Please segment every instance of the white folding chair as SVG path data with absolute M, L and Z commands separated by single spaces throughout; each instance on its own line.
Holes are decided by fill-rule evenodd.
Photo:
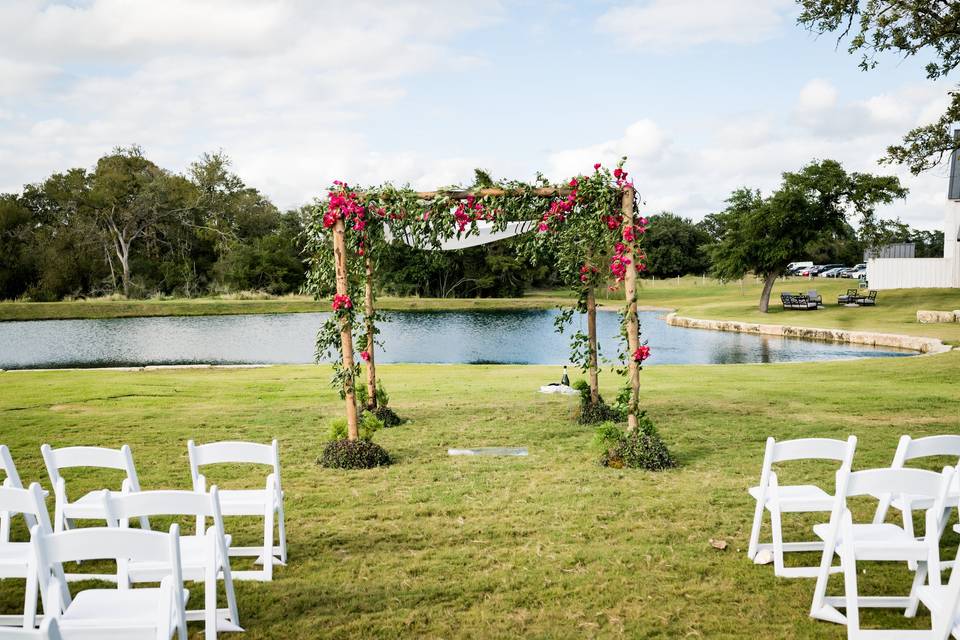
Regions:
M 41 623 L 39 629 L 18 629 L 7 627 L 0 627 L 0 640 L 62 640 L 62 639 L 56 619 L 52 618 L 46 618 Z
M 55 618 L 64 637 L 73 640 L 136 640 L 169 640 L 175 633 L 180 640 L 186 640 L 185 602 L 189 593 L 183 588 L 179 550 L 179 530 L 175 523 L 168 534 L 145 530 L 95 527 L 48 534 L 35 527 L 32 531 L 33 562 L 38 578 L 45 618 Z M 64 562 L 112 559 L 120 567 L 122 563 L 135 562 L 162 563 L 170 572 L 160 580 L 160 587 L 129 589 L 120 584 L 118 589 L 85 589 L 72 598 L 68 591 L 64 597 L 66 580 L 62 566 Z
M 29 542 L 11 542 L 9 536 L 9 531 L 5 531 L 0 541 L 0 579 L 12 578 L 25 579 L 26 584 L 23 615 L 0 615 L 0 624 L 31 626 L 36 614 L 37 596 L 37 581 L 30 562 L 31 550 Z M 40 484 L 32 483 L 28 489 L 12 487 L 9 475 L 0 489 L 0 511 L 11 514 L 23 514 L 26 520 L 47 533 L 52 531 Z
M 960 435 L 944 435 L 932 436 L 914 439 L 904 434 L 900 439 L 890 468 L 903 468 L 908 461 L 929 457 L 949 456 L 960 464 Z M 883 523 L 890 508 L 900 511 L 904 529 L 912 535 L 914 533 L 913 510 L 928 510 L 932 505 L 932 499 L 921 496 L 913 496 L 902 494 L 889 494 L 878 496 L 879 501 L 873 522 L 877 524 Z M 940 525 L 946 527 L 952 508 L 960 498 L 960 475 L 955 474 L 953 483 L 947 497 L 946 511 Z M 943 561 L 942 566 L 949 565 L 951 561 Z M 915 563 L 910 563 L 910 569 L 916 569 Z
M 72 528 L 76 519 L 106 520 L 101 490 L 91 491 L 72 502 L 68 499 L 65 481 L 59 472 L 63 469 L 83 467 L 90 468 L 113 469 L 125 472 L 126 476 L 122 483 L 121 492 L 140 492 L 140 487 L 130 448 L 124 444 L 119 450 L 100 447 L 79 446 L 54 449 L 47 444 L 43 444 L 41 450 L 55 496 L 54 531 L 59 532 Z M 148 518 L 141 518 L 141 528 L 149 529 Z
M 229 552 L 231 556 L 258 557 L 256 562 L 264 567 L 259 571 L 234 571 L 233 576 L 238 580 L 252 580 L 267 581 L 272 580 L 273 564 L 284 565 L 287 559 L 283 498 L 281 480 L 278 441 L 273 440 L 271 445 L 245 442 L 228 441 L 197 445 L 191 440 L 187 443 L 194 491 L 206 492 L 206 478 L 200 471 L 200 467 L 213 464 L 240 463 L 268 465 L 272 467 L 272 472 L 267 476 L 264 489 L 220 490 L 219 495 L 223 516 L 258 516 L 264 518 L 264 538 L 262 546 L 247 547 L 231 546 Z M 274 546 L 274 525 L 275 515 L 280 545 Z
M 883 638 L 930 638 L 927 631 L 860 629 L 859 610 L 863 607 L 904 609 L 905 616 L 914 617 L 919 603 L 919 589 L 928 577 L 930 585 L 940 586 L 939 537 L 940 525 L 947 493 L 954 474 L 953 467 L 947 467 L 940 473 L 916 469 L 876 469 L 854 472 L 842 468 L 837 475 L 837 494 L 829 523 L 815 525 L 814 531 L 825 543 L 810 612 L 811 617 L 847 625 L 848 639 Z M 882 495 L 888 493 L 905 493 L 933 499 L 933 505 L 926 511 L 925 536 L 918 539 L 899 526 L 891 523 L 855 524 L 847 502 L 849 497 Z M 918 563 L 909 596 L 859 596 L 858 591 L 857 563 L 861 561 L 891 561 L 902 562 L 912 560 Z M 845 596 L 826 596 L 827 584 L 831 573 L 842 573 Z M 840 566 L 833 567 L 834 555 L 840 557 Z M 836 608 L 845 608 L 846 615 L 841 614 Z
M 23 485 L 7 445 L 0 445 L 0 467 L 2 467 L 6 475 L 4 481 L 4 485 L 14 488 L 22 489 Z M 0 540 L 9 540 L 10 526 L 10 514 L 4 511 L 0 510 Z M 25 513 L 24 516 L 26 520 L 28 529 L 37 523 L 36 519 L 33 515 Z M 47 492 L 43 491 L 43 496 L 46 497 Z
M 225 536 L 217 486 L 213 486 L 209 493 L 170 490 L 141 492 L 126 494 L 106 494 L 106 511 L 110 525 L 126 528 L 130 519 L 146 516 L 192 516 L 196 518 L 195 535 L 181 535 L 179 539 L 182 574 L 184 581 L 204 582 L 205 608 L 198 611 L 186 610 L 187 621 L 203 621 L 205 625 L 205 638 L 216 638 L 217 631 L 244 631 L 240 625 L 228 554 L 229 536 Z M 131 583 L 156 582 L 170 573 L 169 567 L 152 563 L 129 562 L 121 568 L 121 584 Z M 222 574 L 228 607 L 224 609 L 217 609 L 217 580 Z M 206 520 L 212 520 L 213 526 L 207 529 Z
M 960 552 L 957 553 L 958 558 L 953 561 L 950 576 L 947 584 L 938 586 L 928 585 L 919 587 L 919 599 L 931 613 L 932 629 L 931 640 L 947 640 L 952 637 L 960 640 Z
M 835 498 L 816 485 L 792 485 L 780 486 L 773 465 L 778 463 L 801 460 L 825 460 L 842 462 L 840 466 L 850 468 L 857 443 L 856 436 L 851 436 L 845 441 L 821 438 L 799 439 L 777 442 L 772 437 L 767 439 L 760 484 L 749 489 L 749 493 L 756 501 L 754 519 L 748 549 L 748 557 L 756 562 L 759 551 L 766 550 L 772 552 L 774 564 L 775 575 L 779 577 L 816 577 L 818 567 L 784 567 L 784 553 L 819 551 L 823 549 L 823 541 L 784 542 L 782 531 L 782 513 L 830 512 Z M 772 543 L 759 543 L 764 511 L 770 512 Z

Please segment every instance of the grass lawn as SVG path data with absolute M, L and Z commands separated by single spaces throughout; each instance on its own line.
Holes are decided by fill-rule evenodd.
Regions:
M 392 467 L 355 473 L 326 470 L 315 465 L 328 421 L 342 409 L 324 367 L 288 366 L 248 370 L 83 371 L 0 373 L 0 428 L 26 481 L 44 480 L 39 444 L 131 444 L 144 489 L 189 486 L 186 440 L 280 439 L 287 504 L 290 564 L 277 570 L 273 583 L 237 583 L 241 618 L 248 638 L 368 638 L 421 637 L 844 638 L 845 628 L 807 618 L 813 581 L 774 579 L 771 567 L 752 566 L 744 554 L 753 509 L 745 490 L 757 480 L 765 437 L 860 436 L 856 468 L 888 465 L 900 434 L 958 433 L 960 426 L 960 351 L 931 357 L 781 365 L 655 366 L 644 370 L 642 400 L 682 467 L 662 474 L 602 469 L 595 464 L 590 430 L 573 423 L 574 400 L 536 394 L 538 384 L 557 377 L 558 370 L 543 367 L 386 365 L 380 368 L 397 411 L 412 421 L 376 437 L 397 459 Z M 450 459 L 447 446 L 526 445 L 532 455 L 513 459 Z M 871 564 L 861 589 L 907 591 L 911 579 L 905 567 Z M 785 466 L 780 482 L 833 480 L 827 466 Z M 17 612 L 22 604 L 22 581 L 0 582 L 2 612 Z M 912 622 L 892 613 L 866 613 L 865 624 L 928 625 L 926 613 Z M 255 476 L 225 469 L 210 478 L 224 487 Z M 243 542 L 257 539 L 257 523 L 227 522 Z M 103 485 L 107 476 L 87 476 L 68 485 L 76 491 Z M 805 534 L 808 523 L 791 522 L 788 535 Z M 950 532 L 943 543 L 952 555 L 959 538 Z M 616 380 L 604 373 L 605 394 L 613 395 Z M 710 538 L 729 541 L 726 552 L 711 548 Z

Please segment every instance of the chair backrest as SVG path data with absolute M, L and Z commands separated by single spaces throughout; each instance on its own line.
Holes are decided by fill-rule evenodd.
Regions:
M 960 460 L 960 435 L 941 435 L 931 436 L 914 439 L 907 435 L 900 437 L 891 467 L 900 469 L 908 461 L 921 458 L 937 456 L 950 456 Z
M 145 491 L 125 494 L 105 493 L 104 500 L 108 523 L 112 526 L 127 527 L 130 519 L 154 516 L 194 516 L 197 523 L 196 535 L 203 535 L 205 530 L 205 520 L 211 518 L 218 534 L 224 535 L 224 525 L 220 506 L 218 488 L 214 485 L 207 494 L 195 491 L 175 490 Z
M 196 445 L 193 440 L 188 441 L 188 452 L 195 491 L 202 489 L 201 475 L 199 468 L 206 465 L 215 464 L 231 463 L 268 465 L 272 467 L 276 487 L 280 488 L 280 469 L 278 440 L 274 439 L 270 445 L 256 443 L 236 441 L 224 441 L 200 445 Z
M 101 447 L 83 446 L 67 447 L 54 449 L 47 444 L 43 444 L 41 450 L 51 483 L 56 489 L 60 476 L 61 469 L 82 467 L 116 469 L 126 473 L 130 491 L 140 491 L 139 483 L 131 452 L 129 445 L 124 445 L 119 449 L 113 449 Z
M 859 291 L 858 289 L 848 289 L 847 292 L 847 296 L 850 297 L 855 297 L 858 295 Z
M 869 293 L 869 297 L 871 300 L 875 300 L 877 298 L 878 292 L 877 290 L 870 290 Z
M 857 441 L 855 436 L 850 436 L 846 441 L 824 438 L 811 438 L 797 439 L 777 442 L 774 438 L 768 438 L 767 443 L 771 463 L 809 459 L 831 460 L 851 464 Z
M 62 640 L 62 638 L 56 618 L 48 616 L 43 620 L 38 629 L 26 629 L 15 627 L 0 627 L 0 640 Z
M 5 482 L 4 486 L 0 487 L 0 511 L 12 514 L 19 513 L 24 515 L 30 528 L 39 524 L 43 531 L 48 533 L 52 531 L 48 512 L 45 503 L 42 489 L 38 483 L 33 483 L 26 489 L 10 486 Z M 3 538 L 0 542 L 6 542 L 8 534 L 5 530 Z
M 9 486 L 22 489 L 23 485 L 7 445 L 0 445 L 0 465 L 3 469 L 9 482 Z
M 947 467 L 940 472 L 919 469 L 901 468 L 880 468 L 847 473 L 838 486 L 837 497 L 851 497 L 863 495 L 904 494 L 933 498 L 940 503 L 942 511 L 949 485 L 944 485 L 944 478 L 952 479 L 953 467 Z M 843 475 L 842 471 L 837 473 Z

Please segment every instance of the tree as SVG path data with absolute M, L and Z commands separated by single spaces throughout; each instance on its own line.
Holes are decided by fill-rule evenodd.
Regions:
M 690 220 L 668 212 L 664 212 L 650 216 L 644 244 L 644 248 L 647 258 L 647 273 L 654 276 L 665 277 L 704 272 L 709 269 L 709 259 L 701 247 L 709 242 L 710 237 L 705 230 Z
M 905 59 L 919 54 L 931 56 L 926 68 L 927 79 L 934 80 L 946 77 L 960 64 L 960 4 L 954 0 L 798 0 L 803 10 L 797 21 L 816 33 L 839 33 L 838 42 L 850 37 L 848 51 L 862 54 L 860 65 L 863 70 L 870 70 L 877 66 L 879 54 L 892 51 Z M 960 120 L 960 91 L 952 91 L 947 109 L 935 122 L 916 127 L 907 133 L 900 144 L 889 146 L 884 161 L 907 165 L 915 175 L 936 166 L 946 154 L 959 147 L 950 130 L 951 124 Z
M 89 203 L 99 224 L 104 228 L 112 242 L 114 252 L 120 263 L 123 293 L 129 298 L 131 279 L 130 263 L 134 244 L 155 230 L 164 219 L 187 208 L 187 204 L 178 198 L 178 182 L 182 180 L 164 171 L 144 157 L 140 148 L 134 146 L 127 148 L 118 148 L 111 154 L 100 159 L 90 180 Z
M 709 248 L 715 274 L 725 279 L 737 279 L 750 271 L 763 278 L 764 284 L 759 305 L 760 312 L 767 312 L 774 282 L 784 271 L 789 262 L 807 253 L 811 241 L 845 234 L 849 216 L 856 214 L 862 224 L 872 221 L 875 205 L 905 197 L 907 192 L 896 177 L 846 172 L 838 162 L 830 160 L 811 163 L 796 173 L 784 173 L 782 186 L 765 199 L 759 191 L 743 188 L 735 191 L 727 201 L 729 205 L 725 211 L 713 217 L 720 239 Z

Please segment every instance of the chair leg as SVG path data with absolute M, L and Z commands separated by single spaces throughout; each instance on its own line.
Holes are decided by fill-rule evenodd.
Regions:
M 912 583 L 908 606 L 904 609 L 904 616 L 908 618 L 914 618 L 917 612 L 919 604 L 919 588 L 924 585 L 927 575 L 927 562 L 920 562 L 916 572 Z
M 232 577 L 232 573 L 228 558 L 224 558 L 223 569 L 223 577 L 227 603 L 231 622 L 239 628 L 240 624 L 234 586 Z
M 215 565 L 207 567 L 205 574 L 204 596 L 205 602 L 204 614 L 205 626 L 205 640 L 215 640 L 217 633 L 217 578 Z
M 778 508 L 774 507 L 770 511 L 771 524 L 773 548 L 775 576 L 781 576 L 784 568 L 784 559 L 781 514 Z
M 824 548 L 818 573 L 809 615 L 812 617 L 820 619 L 832 619 L 833 615 L 838 613 L 835 611 L 826 611 L 826 593 L 831 569 L 833 564 L 834 548 L 830 541 L 825 541 Z
M 38 591 L 39 587 L 37 574 L 35 570 L 29 572 L 26 581 L 24 609 L 22 625 L 24 629 L 33 629 L 35 625 L 36 619 Z
M 278 528 L 280 551 L 280 559 L 283 564 L 286 564 L 287 560 L 287 550 L 285 530 L 285 523 L 283 502 L 281 498 L 277 508 Z
M 749 541 L 748 552 L 748 559 L 753 560 L 757 554 L 759 542 L 760 530 L 762 526 L 764 507 L 760 500 L 757 500 L 753 522 Z
M 264 527 L 264 546 L 262 558 L 264 575 L 266 580 L 272 580 L 273 560 L 274 560 L 273 551 L 274 510 L 272 505 L 268 505 L 265 512 Z
M 855 559 L 850 551 L 845 549 L 845 553 L 841 558 L 841 563 L 843 567 L 845 602 L 845 612 L 847 624 L 848 638 L 855 638 L 859 633 L 859 614 L 858 591 L 856 567 Z
M 913 519 L 913 513 L 909 506 L 904 504 L 904 508 L 901 513 L 902 514 L 903 528 L 906 534 L 908 534 L 911 538 L 915 538 L 915 533 Z M 917 561 L 911 560 L 907 562 L 909 570 L 913 571 L 917 571 Z

